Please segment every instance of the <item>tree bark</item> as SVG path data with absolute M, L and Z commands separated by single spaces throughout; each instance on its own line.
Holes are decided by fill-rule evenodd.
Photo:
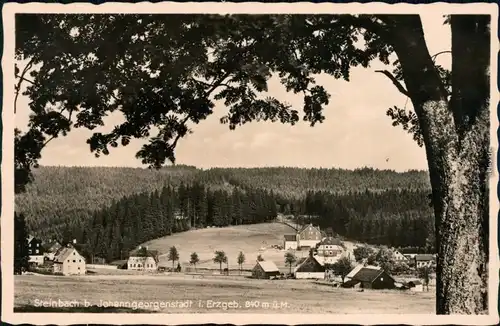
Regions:
M 488 194 L 489 142 L 489 79 L 488 68 L 490 59 L 489 30 L 485 25 L 485 18 L 481 16 L 452 17 L 453 49 L 452 101 L 448 101 L 448 95 L 440 79 L 426 45 L 419 16 L 400 16 L 395 18 L 396 26 L 392 31 L 394 47 L 402 66 L 405 83 L 419 121 L 423 136 L 427 157 L 433 197 L 433 204 L 436 220 L 436 247 L 438 251 L 437 268 L 437 289 L 436 314 L 483 314 L 487 308 L 486 279 L 489 205 Z

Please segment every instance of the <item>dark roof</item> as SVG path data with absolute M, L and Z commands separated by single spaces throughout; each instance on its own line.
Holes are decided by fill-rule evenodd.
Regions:
M 294 234 L 285 234 L 284 237 L 285 241 L 296 241 L 296 235 Z
M 408 285 L 412 284 L 415 285 L 419 285 L 423 283 L 419 280 L 414 280 L 409 282 L 408 281 Z
M 320 245 L 335 245 L 342 246 L 342 242 L 338 239 L 333 237 L 328 237 L 324 239 L 320 242 Z
M 419 254 L 415 256 L 415 260 L 420 261 L 428 261 L 433 260 L 435 259 L 433 255 L 431 254 Z
M 301 257 L 303 258 L 299 258 L 297 261 L 296 265 L 298 266 L 304 262 L 306 260 L 307 260 L 308 257 Z
M 138 249 L 130 253 L 130 257 L 150 257 L 157 258 L 158 256 L 158 251 L 156 250 L 150 250 Z
M 376 270 L 378 269 L 365 268 L 361 268 L 351 279 L 356 280 L 364 282 L 372 282 L 385 271 L 381 270 L 383 269 Z
M 306 229 L 310 226 L 317 229 L 317 230 L 321 232 L 322 231 L 318 228 L 320 227 L 315 226 L 311 223 L 306 225 L 305 225 L 300 228 L 298 232 L 299 233 L 303 232 Z
M 109 264 L 112 265 L 120 266 L 126 264 L 127 264 L 128 260 L 115 260 L 117 261 L 113 261 Z

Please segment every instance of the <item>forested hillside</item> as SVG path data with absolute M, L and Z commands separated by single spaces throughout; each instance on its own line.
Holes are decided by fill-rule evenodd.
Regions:
M 183 230 L 193 226 L 221 226 L 246 223 L 255 223 L 273 218 L 276 212 L 319 215 L 320 219 L 314 222 L 324 227 L 333 227 L 337 233 L 354 239 L 398 245 L 421 245 L 425 240 L 429 222 L 432 216 L 427 197 L 429 190 L 427 173 L 415 171 L 400 173 L 363 168 L 353 171 L 337 169 L 264 168 L 245 169 L 241 168 L 200 170 L 190 166 L 173 166 L 158 170 L 126 168 L 84 167 L 41 167 L 35 171 L 35 182 L 28 187 L 27 192 L 16 197 L 16 210 L 25 214 L 30 232 L 44 238 L 77 239 L 91 242 L 89 234 L 107 234 L 106 239 L 92 245 L 93 249 L 113 247 L 105 256 L 116 258 L 117 245 L 105 241 L 117 241 L 119 234 L 121 250 L 156 237 Z M 156 224 L 165 225 L 166 229 L 137 227 L 127 229 L 126 223 Z M 402 232 L 413 232 L 411 237 L 402 236 Z M 159 217 L 174 220 L 157 222 Z M 132 235 L 123 230 L 136 230 Z M 170 198 L 167 205 L 165 196 Z

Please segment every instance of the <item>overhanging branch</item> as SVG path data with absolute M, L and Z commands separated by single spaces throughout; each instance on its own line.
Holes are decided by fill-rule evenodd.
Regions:
M 408 97 L 410 97 L 409 93 L 408 92 L 403 86 L 389 71 L 385 70 L 377 70 L 374 72 L 378 72 L 383 74 L 387 76 L 393 83 L 399 91 L 401 93 Z

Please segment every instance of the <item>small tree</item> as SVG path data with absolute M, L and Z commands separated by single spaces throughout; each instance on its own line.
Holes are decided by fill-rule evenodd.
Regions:
M 407 263 L 403 262 L 396 262 L 393 269 L 393 274 L 404 274 L 408 273 L 411 269 L 409 265 Z
M 394 254 L 392 250 L 387 248 L 381 248 L 377 253 L 375 256 L 375 264 L 381 267 L 387 272 L 391 274 L 395 266 Z
M 217 251 L 215 252 L 215 256 L 213 259 L 214 263 L 219 263 L 220 267 L 220 272 L 222 275 L 222 263 L 226 263 L 227 261 L 227 257 L 224 251 Z
M 352 262 L 349 258 L 344 256 L 345 257 L 341 257 L 338 261 L 334 263 L 331 267 L 335 275 L 337 275 L 341 277 L 343 284 L 345 278 L 353 268 Z
M 190 264 L 193 265 L 194 265 L 195 271 L 196 273 L 196 266 L 198 262 L 199 264 L 199 258 L 197 253 L 195 252 L 193 252 L 190 257 Z
M 289 271 L 291 275 L 291 271 L 292 263 L 293 265 L 296 261 L 297 260 L 295 256 L 292 252 L 287 252 L 285 255 L 285 264 L 289 266 Z
M 172 270 L 174 270 L 175 262 L 179 260 L 179 254 L 175 246 L 172 246 L 169 251 L 168 257 L 168 261 L 172 261 Z
M 358 262 L 362 262 L 360 261 L 367 260 L 373 253 L 374 255 L 374 250 L 370 247 L 366 246 L 361 246 L 354 249 L 353 252 L 355 259 Z
M 181 272 L 181 268 L 182 270 L 180 263 L 178 262 L 176 270 L 177 272 Z
M 237 258 L 237 262 L 239 266 L 240 270 L 240 275 L 242 270 L 242 265 L 245 261 L 245 256 L 242 251 L 240 251 L 238 256 Z
M 264 259 L 260 253 L 257 257 L 257 261 L 264 261 Z
M 14 218 L 14 274 L 22 274 L 23 271 L 27 270 L 29 265 L 28 238 L 28 233 L 24 215 L 15 213 Z
M 424 285 L 426 286 L 426 290 L 429 291 L 429 286 L 431 270 L 429 267 L 425 266 L 418 269 L 418 274 L 419 278 L 423 280 Z

